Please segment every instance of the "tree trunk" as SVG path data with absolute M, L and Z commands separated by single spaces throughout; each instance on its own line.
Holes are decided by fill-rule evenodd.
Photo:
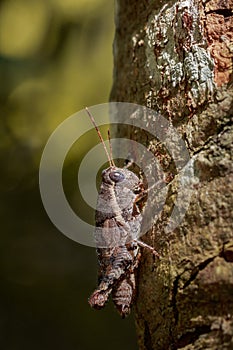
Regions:
M 111 96 L 111 101 L 132 102 L 149 107 L 159 112 L 175 126 L 182 137 L 193 161 L 196 179 L 195 188 L 189 207 L 181 224 L 172 232 L 166 233 L 162 223 L 169 215 L 174 204 L 174 198 L 177 194 L 173 179 L 170 183 L 169 195 L 161 217 L 143 239 L 154 247 L 161 255 L 161 259 L 153 263 L 153 259 L 149 253 L 143 250 L 141 262 L 138 272 L 138 293 L 135 309 L 135 315 L 140 349 L 233 349 L 233 232 L 232 228 L 233 188 L 232 144 L 233 140 L 232 112 L 233 90 L 232 86 L 233 26 L 232 8 L 233 1 L 211 0 L 162 1 L 148 0 L 137 1 L 118 0 L 116 11 L 116 29 L 114 49 L 115 61 L 114 83 Z M 171 163 L 167 164 L 166 155 L 162 154 L 158 160 L 169 178 L 173 172 Z M 144 137 L 131 131 L 130 137 L 143 143 Z M 158 153 L 158 142 L 153 140 L 151 150 Z

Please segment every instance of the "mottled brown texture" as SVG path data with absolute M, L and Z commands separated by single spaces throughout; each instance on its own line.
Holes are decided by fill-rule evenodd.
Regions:
M 138 231 L 140 230 L 141 216 L 140 211 L 134 212 L 137 200 L 138 194 L 135 193 L 135 189 L 143 191 L 139 178 L 132 172 L 127 169 L 118 168 L 114 165 L 112 165 L 102 172 L 102 181 L 97 201 L 95 238 L 96 242 L 99 267 L 99 281 L 98 286 L 89 299 L 90 306 L 98 310 L 103 308 L 107 302 L 111 293 L 113 302 L 118 311 L 123 318 L 129 314 L 135 295 L 135 271 L 138 265 L 140 255 L 136 240 Z M 110 164 L 113 162 L 110 158 Z
M 152 257 L 147 252 L 143 253 L 138 275 L 138 293 L 136 307 L 136 321 L 140 350 L 199 349 L 220 350 L 233 349 L 233 252 L 233 221 L 232 217 L 233 199 L 233 168 L 232 164 L 233 152 L 233 128 L 232 123 L 233 91 L 231 83 L 231 70 L 230 59 L 232 52 L 232 17 L 228 18 L 231 1 L 154 1 L 144 2 L 119 0 L 116 21 L 114 83 L 110 100 L 134 102 L 153 108 L 171 120 L 183 137 L 193 161 L 196 179 L 195 190 L 184 220 L 172 233 L 164 233 L 164 223 L 169 215 L 176 196 L 176 178 L 178 178 L 157 140 L 150 140 L 150 148 L 159 159 L 160 163 L 167 172 L 175 175 L 170 185 L 169 194 L 161 217 L 144 239 L 148 243 L 154 245 L 161 255 L 161 259 L 154 264 Z M 128 132 L 128 136 L 148 146 L 148 139 L 144 132 Z M 118 135 L 127 134 L 127 130 L 121 129 Z M 220 9 L 229 12 L 219 12 Z

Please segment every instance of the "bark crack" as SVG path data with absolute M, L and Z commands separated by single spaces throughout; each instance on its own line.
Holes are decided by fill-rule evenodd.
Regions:
M 223 248 L 219 256 L 223 258 L 226 262 L 232 263 L 233 261 L 233 244 L 231 241 L 230 243 L 224 244 Z
M 180 279 L 182 276 L 186 271 L 186 270 L 184 271 L 176 277 L 173 283 L 172 295 L 172 299 L 171 304 L 172 304 L 173 312 L 175 323 L 176 325 L 178 322 L 179 316 L 179 312 L 177 306 L 177 302 L 176 297 L 177 299 L 178 290 L 180 287 L 179 285 Z M 181 289 L 184 289 L 191 284 L 192 281 L 195 280 L 196 277 L 201 270 L 202 270 L 209 264 L 217 257 L 221 255 L 217 255 L 213 257 L 211 257 L 209 258 L 204 261 L 203 260 L 200 264 L 193 268 L 192 272 L 191 270 L 190 278 L 186 281 Z
M 233 14 L 232 10 L 230 9 L 215 9 L 217 10 L 212 10 L 205 12 L 206 15 L 214 13 L 215 14 L 221 15 L 225 17 L 226 18 L 228 18 L 232 16 Z
M 200 271 L 201 271 L 210 263 L 215 259 L 218 255 L 210 258 L 209 258 L 202 262 L 198 265 L 192 270 L 190 278 L 185 282 L 182 288 L 183 289 L 184 289 L 191 284 L 192 281 L 195 280 L 195 279 Z
M 233 243 L 228 241 L 223 247 L 221 252 L 217 255 L 211 257 L 203 261 L 193 268 L 190 275 L 190 278 L 184 283 L 182 287 L 180 287 L 180 280 L 183 275 L 188 271 L 185 270 L 180 274 L 176 277 L 173 283 L 172 296 L 172 305 L 175 324 L 176 325 L 178 324 L 179 316 L 179 311 L 177 305 L 177 296 L 179 288 L 183 290 L 191 284 L 195 279 L 200 271 L 204 270 L 210 263 L 214 261 L 214 259 L 218 257 L 222 257 L 226 261 L 230 263 L 233 262 Z M 178 349 L 183 347 L 195 341 L 203 334 L 211 332 L 211 327 L 208 325 L 201 325 L 190 331 L 190 330 L 183 334 L 180 338 L 176 343 L 175 348 Z
M 178 340 L 176 344 L 176 349 L 179 349 L 184 347 L 190 344 L 193 344 L 201 335 L 206 334 L 211 332 L 211 326 L 207 325 L 201 325 L 203 326 L 194 327 L 196 328 L 192 331 L 189 331 L 183 334 Z
M 144 327 L 144 345 L 146 350 L 151 350 L 153 348 L 152 345 L 151 335 L 149 327 L 147 322 L 145 320 Z
M 186 135 L 185 134 L 184 139 L 188 146 L 188 149 L 193 152 L 193 155 L 191 156 L 194 156 L 205 150 L 209 150 L 209 147 L 212 142 L 218 142 L 218 138 L 228 131 L 229 125 L 231 128 L 232 124 L 232 120 L 230 118 L 230 120 L 220 127 L 219 128 L 218 132 L 214 135 L 209 137 L 203 144 L 203 145 L 196 150 L 194 152 L 194 150 L 190 145 L 190 143 Z

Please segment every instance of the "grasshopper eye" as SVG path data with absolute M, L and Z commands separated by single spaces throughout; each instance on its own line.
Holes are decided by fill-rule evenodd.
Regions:
M 118 171 L 114 171 L 110 173 L 109 176 L 110 177 L 112 181 L 116 182 L 120 182 L 124 180 L 125 178 L 124 174 Z

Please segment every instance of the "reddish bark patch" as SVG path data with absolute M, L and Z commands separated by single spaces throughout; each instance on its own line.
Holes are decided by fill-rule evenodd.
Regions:
M 219 86 L 227 83 L 231 80 L 232 72 L 233 64 L 232 66 L 233 50 L 233 13 L 228 9 L 215 9 L 206 12 L 206 25 L 207 39 L 210 53 L 213 58 L 215 62 L 215 67 L 214 71 L 215 77 L 215 83 Z

